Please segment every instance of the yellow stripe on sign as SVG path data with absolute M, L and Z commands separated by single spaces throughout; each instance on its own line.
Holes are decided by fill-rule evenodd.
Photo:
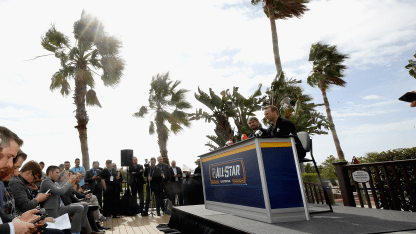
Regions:
M 261 148 L 267 148 L 284 147 L 292 147 L 291 142 L 261 142 L 260 144 Z
M 243 152 L 254 149 L 256 148 L 255 144 L 251 144 L 251 145 L 246 146 L 232 150 L 219 154 L 215 155 L 202 159 L 202 162 L 206 162 L 212 160 L 227 156 Z

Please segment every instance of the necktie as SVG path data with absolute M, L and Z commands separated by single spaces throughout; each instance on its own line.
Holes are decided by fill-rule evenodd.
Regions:
M 96 175 L 96 170 L 94 168 L 93 173 L 94 171 L 94 175 Z

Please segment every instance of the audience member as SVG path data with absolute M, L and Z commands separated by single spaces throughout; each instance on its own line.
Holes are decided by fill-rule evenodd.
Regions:
M 89 170 L 86 172 L 85 181 L 86 182 L 88 183 L 88 188 L 92 194 L 94 194 L 98 199 L 98 200 L 100 207 L 104 207 L 102 205 L 102 187 L 100 175 L 102 171 L 103 170 L 98 169 L 98 162 L 93 162 L 93 168 Z
M 147 178 L 148 182 L 146 189 L 146 200 L 145 209 L 142 215 L 143 216 L 148 216 L 148 212 L 150 201 L 151 192 L 153 192 L 155 197 L 156 203 L 156 205 L 157 215 L 160 216 L 160 209 L 162 206 L 162 189 L 161 184 L 163 180 L 161 169 L 154 164 L 156 164 L 156 160 L 153 156 L 150 161 L 151 165 L 145 169 L 144 176 Z
M 143 187 L 145 183 L 144 176 L 143 178 L 144 171 L 143 166 L 139 164 L 138 165 L 137 157 L 133 157 L 133 165 L 129 165 L 129 178 L 128 185 L 130 185 L 132 194 L 133 200 L 137 202 L 137 193 L 139 197 L 139 210 L 136 211 L 136 213 L 141 213 L 143 212 L 144 202 L 144 196 Z
M 81 189 L 85 189 L 85 185 L 84 187 L 85 181 L 84 182 L 85 172 L 85 168 L 81 166 L 80 165 L 80 160 L 81 159 L 77 158 L 75 160 L 75 167 L 74 167 L 70 170 L 74 172 L 74 173 L 79 172 L 82 178 L 80 183 L 78 184 L 83 188 Z
M 179 205 L 183 205 L 183 198 L 181 189 L 182 179 L 182 173 L 181 168 L 177 167 L 176 166 L 176 162 L 174 159 L 171 163 L 170 171 L 172 184 L 171 185 L 172 203 L 175 204 L 176 196 L 178 196 L 178 199 Z
M 117 197 L 117 193 L 119 193 L 118 188 L 118 182 L 116 178 L 118 174 L 117 171 L 112 168 L 112 161 L 107 159 L 106 164 L 107 168 L 106 168 L 100 173 L 101 181 L 104 190 L 103 195 L 104 195 L 103 214 L 106 218 L 108 215 L 112 215 L 113 218 L 120 218 L 118 217 L 117 216 L 117 206 L 119 202 L 116 198 Z
M 67 181 L 65 181 L 60 185 L 54 184 L 58 180 L 59 174 L 59 168 L 56 166 L 49 166 L 46 171 L 47 177 L 41 184 L 40 192 L 44 193 L 48 191 L 51 195 L 45 202 L 44 207 L 48 215 L 55 218 L 60 216 L 66 213 L 71 217 L 72 215 L 71 228 L 71 233 L 75 233 L 79 234 L 81 230 L 81 227 L 84 228 L 86 227 L 86 221 L 87 220 L 83 219 L 84 210 L 83 206 L 65 206 L 61 198 L 66 192 L 72 188 L 75 183 L 76 177 L 75 175 L 71 175 Z
M 171 176 L 169 168 L 169 165 L 163 163 L 163 157 L 161 156 L 160 155 L 157 159 L 159 163 L 156 166 L 161 170 L 161 174 L 163 178 L 162 183 L 162 193 L 164 191 L 167 198 L 172 201 L 171 188 Z M 162 204 L 162 210 L 165 211 L 165 207 L 163 203 Z M 162 199 L 164 198 L 163 193 L 162 194 Z

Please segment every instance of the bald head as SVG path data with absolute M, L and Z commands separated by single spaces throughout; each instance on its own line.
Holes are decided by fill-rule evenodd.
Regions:
M 174 159 L 171 163 L 172 168 L 173 167 L 176 167 L 176 161 Z

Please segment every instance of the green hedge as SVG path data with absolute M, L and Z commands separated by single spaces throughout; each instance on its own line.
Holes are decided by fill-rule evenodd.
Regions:
M 391 150 L 385 151 L 378 153 L 374 152 L 370 153 L 367 153 L 367 156 L 363 158 L 365 162 L 361 162 L 363 163 L 368 162 L 375 162 L 390 161 L 403 160 L 412 159 L 416 159 L 416 147 L 412 147 L 414 148 L 402 148 Z

